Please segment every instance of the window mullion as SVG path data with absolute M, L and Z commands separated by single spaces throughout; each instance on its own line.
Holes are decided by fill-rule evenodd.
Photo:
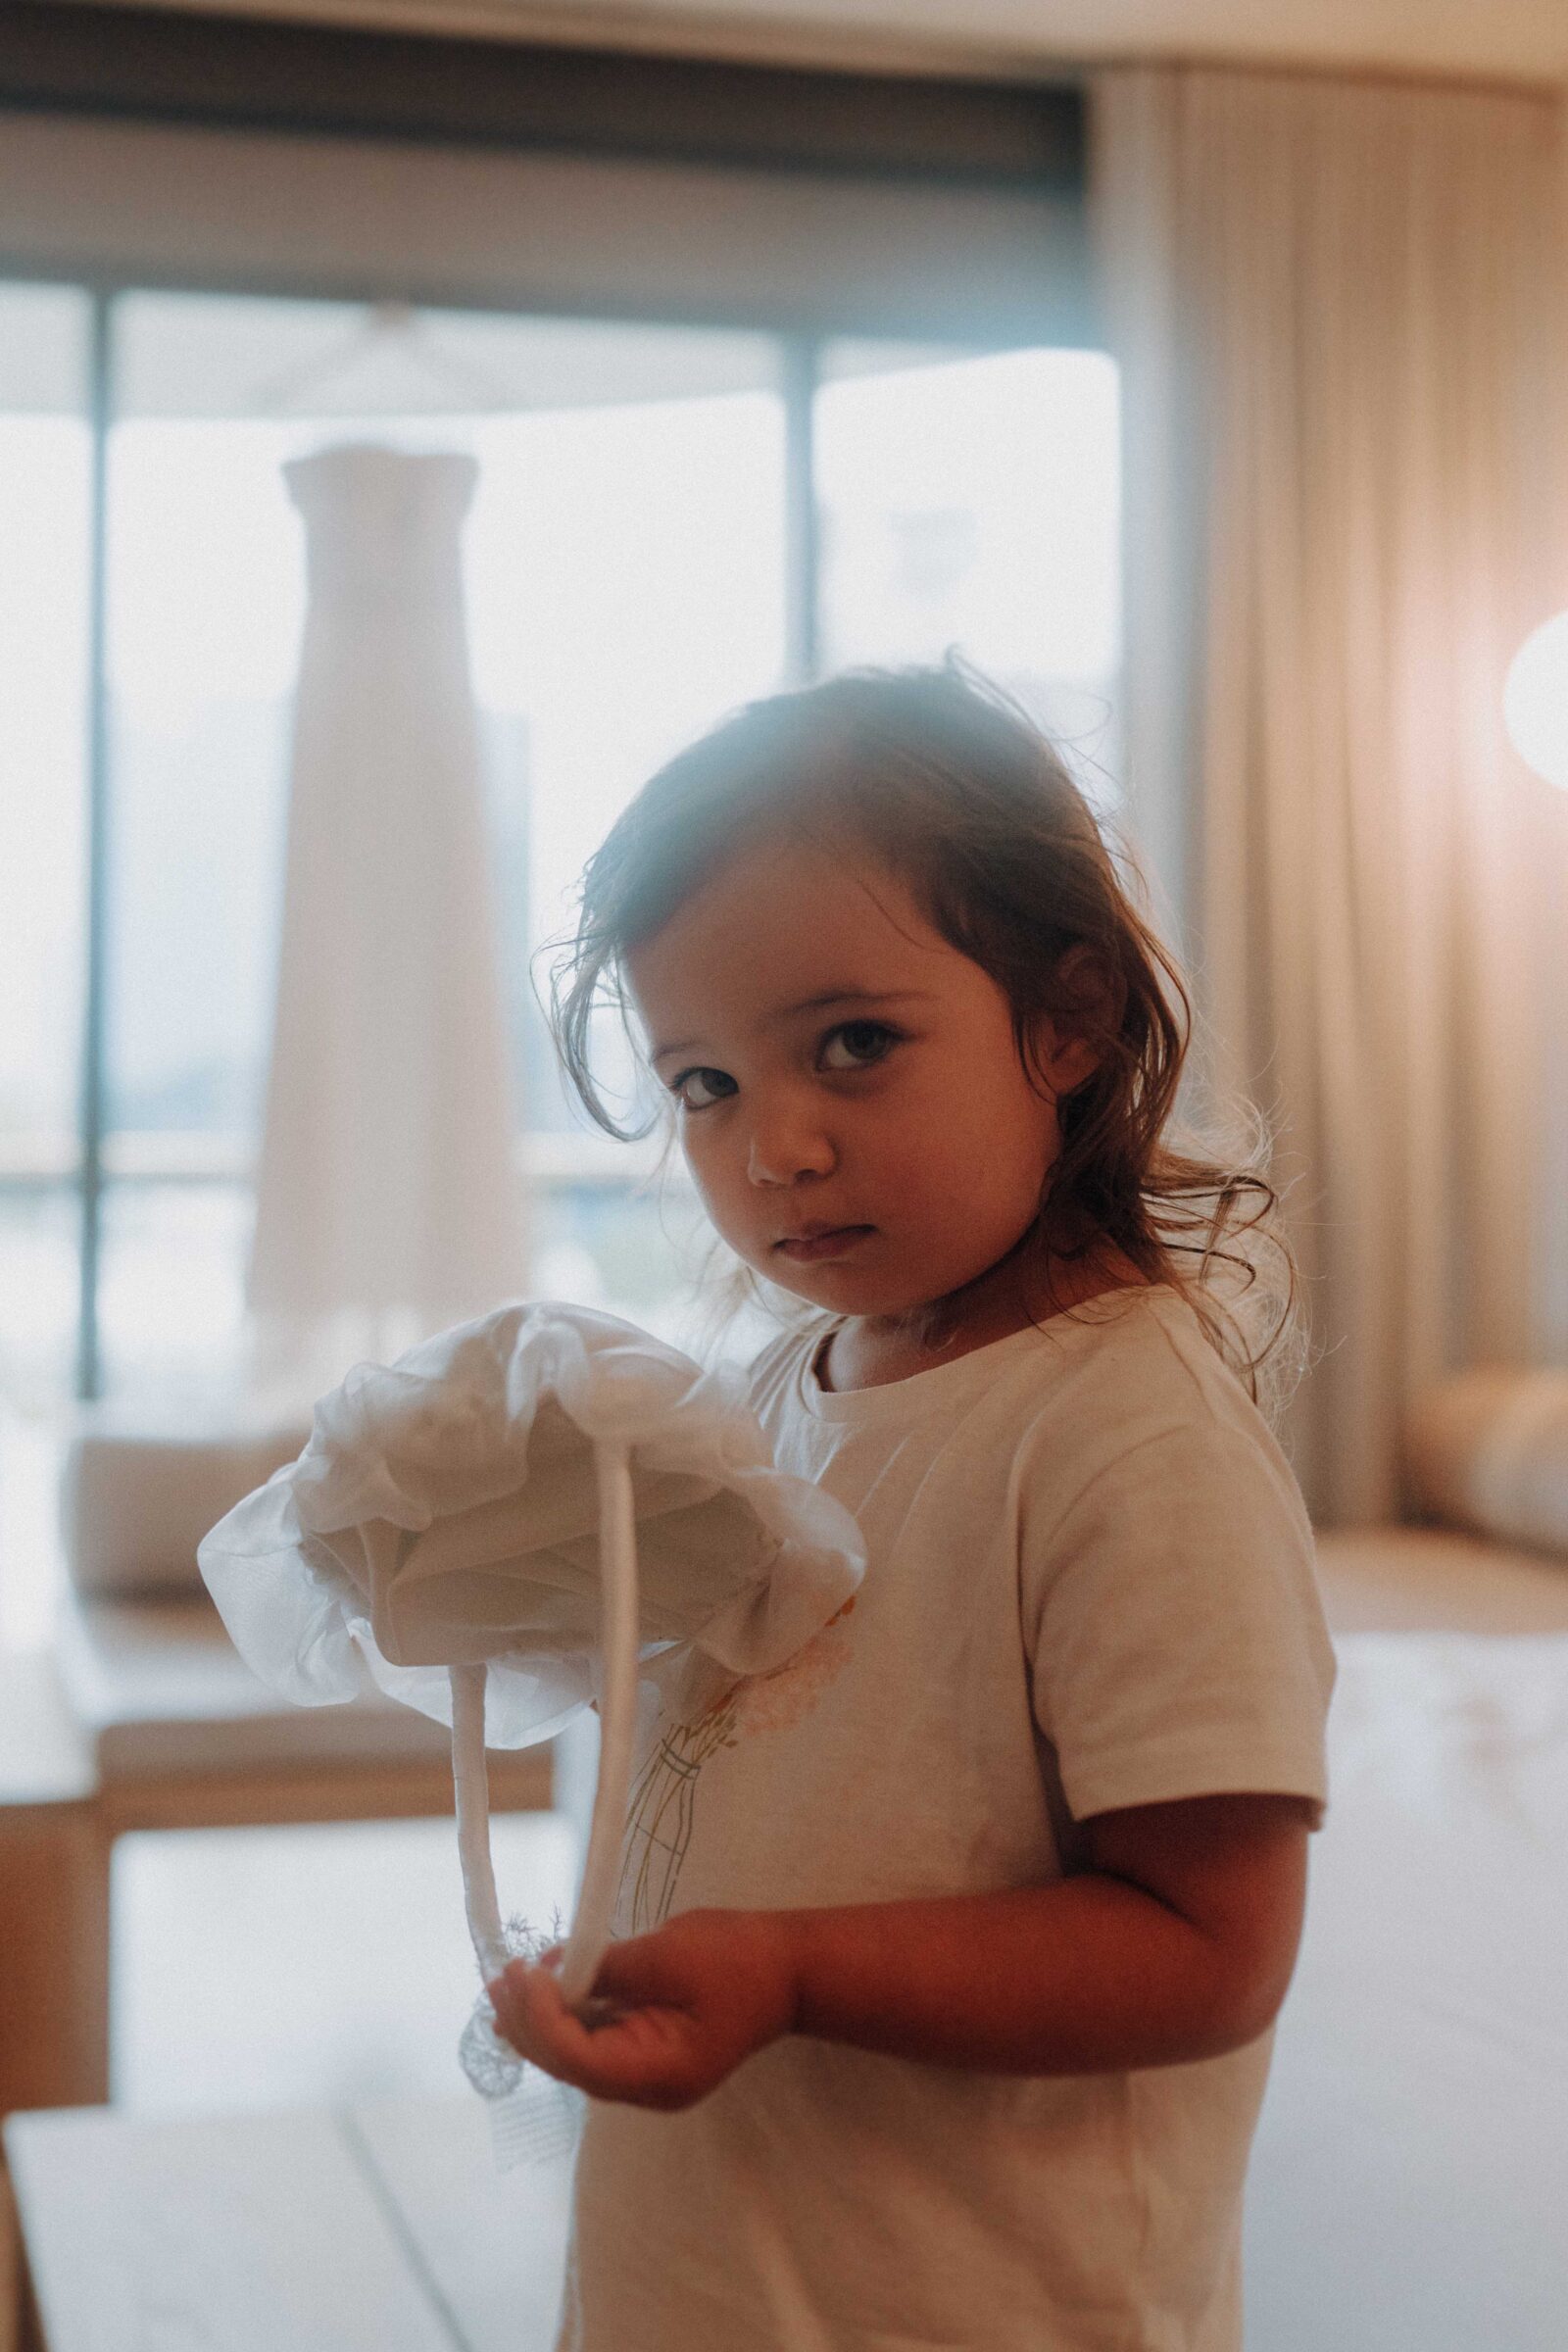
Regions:
M 107 672 L 107 456 L 112 408 L 112 357 L 113 296 L 99 289 L 91 295 L 88 398 L 91 444 L 87 677 L 87 947 L 81 1066 L 79 1150 L 80 1257 L 76 1391 L 81 1399 L 94 1399 L 102 1391 L 97 1309 L 104 1172 L 106 963 L 108 939 L 109 708 Z
M 781 385 L 785 417 L 785 559 L 786 564 L 785 677 L 790 686 L 808 685 L 817 677 L 820 663 L 819 596 L 819 539 L 813 442 L 814 400 L 818 371 L 818 339 L 808 334 L 783 337 L 781 348 Z

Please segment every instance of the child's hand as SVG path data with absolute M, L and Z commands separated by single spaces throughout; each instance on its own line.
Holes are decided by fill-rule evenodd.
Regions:
M 488 1987 L 500 2030 L 527 2060 L 593 2096 L 662 2110 L 683 2109 L 708 2094 L 749 2055 L 792 2030 L 795 2005 L 794 1972 L 779 1913 L 701 1910 L 683 1914 L 656 1932 L 611 1945 L 596 1978 L 585 2023 L 564 2005 L 558 1983 L 559 1947 L 534 1966 L 515 1960 Z

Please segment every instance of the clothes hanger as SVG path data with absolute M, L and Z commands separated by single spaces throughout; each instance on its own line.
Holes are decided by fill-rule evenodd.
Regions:
M 457 359 L 432 338 L 422 315 L 411 304 L 400 300 L 378 300 L 366 305 L 360 320 L 335 345 L 266 379 L 254 389 L 248 405 L 252 415 L 281 415 L 298 406 L 303 395 L 316 395 L 353 368 L 366 354 L 390 341 L 399 344 L 400 354 L 450 399 L 459 400 L 466 411 L 516 411 L 527 405 L 502 376 L 468 358 Z

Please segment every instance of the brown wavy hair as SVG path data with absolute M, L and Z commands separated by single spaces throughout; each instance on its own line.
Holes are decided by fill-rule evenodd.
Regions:
M 558 951 L 546 1012 L 564 1068 L 591 1119 L 607 1133 L 629 1143 L 664 1126 L 666 1155 L 676 1137 L 673 1102 L 662 1087 L 643 1124 L 621 1127 L 605 1104 L 590 1066 L 590 1022 L 598 1004 L 615 1007 L 641 1071 L 648 1067 L 627 1019 L 623 959 L 727 859 L 764 837 L 861 847 L 904 884 L 934 929 L 989 974 L 1008 999 L 1017 1053 L 1033 1081 L 1039 1018 L 1091 1044 L 1094 1073 L 1056 1103 L 1062 1145 L 1017 1255 L 1050 1305 L 1053 1270 L 1109 1242 L 1150 1281 L 1170 1284 L 1188 1298 L 1209 1340 L 1269 1409 L 1283 1401 L 1297 1330 L 1298 1278 L 1265 1167 L 1265 1137 L 1252 1111 L 1243 1147 L 1224 1152 L 1177 1131 L 1173 1114 L 1193 1027 L 1192 1000 L 1180 970 L 1139 905 L 1144 890 L 1128 851 L 1098 819 L 1059 753 L 1016 701 L 954 654 L 940 667 L 848 670 L 814 686 L 748 703 L 658 771 L 625 809 L 584 870 L 577 927 L 540 952 Z M 736 1262 L 717 1296 L 722 1322 L 750 1298 L 797 1329 L 832 1320 Z M 914 1319 L 929 1344 L 942 1330 L 941 1300 Z

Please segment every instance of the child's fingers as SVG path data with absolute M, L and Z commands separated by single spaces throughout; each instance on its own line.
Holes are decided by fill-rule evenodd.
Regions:
M 617 2013 L 618 2004 L 594 1992 L 579 1998 L 575 2005 L 575 2013 L 584 2024 L 592 2028 Z M 538 1955 L 534 1965 L 550 1971 L 558 1979 L 564 1962 L 567 1946 L 562 1943 L 547 1948 Z
M 563 2001 L 556 1973 L 543 1964 L 533 1965 L 514 1961 L 487 1987 L 500 2029 L 523 2056 L 558 2073 L 563 2059 L 572 2054 L 573 2031 L 580 2035 L 584 2029 Z
M 602 1999 L 591 2004 L 603 2021 L 587 2024 L 567 2007 L 552 1971 L 514 1963 L 488 1987 L 501 2029 L 521 2054 L 552 2075 L 595 2096 L 664 2107 L 684 2105 L 696 2090 L 687 2079 L 691 2061 L 670 2031 L 674 2020 L 650 2010 L 623 2012 L 618 2005 Z
M 564 2079 L 576 2080 L 591 2052 L 597 2027 L 615 2014 L 615 2004 L 593 1998 L 579 2005 L 581 2013 L 565 2004 L 556 1972 L 546 1961 L 530 1966 L 514 1962 L 488 1988 L 500 2028 L 521 2054 Z

